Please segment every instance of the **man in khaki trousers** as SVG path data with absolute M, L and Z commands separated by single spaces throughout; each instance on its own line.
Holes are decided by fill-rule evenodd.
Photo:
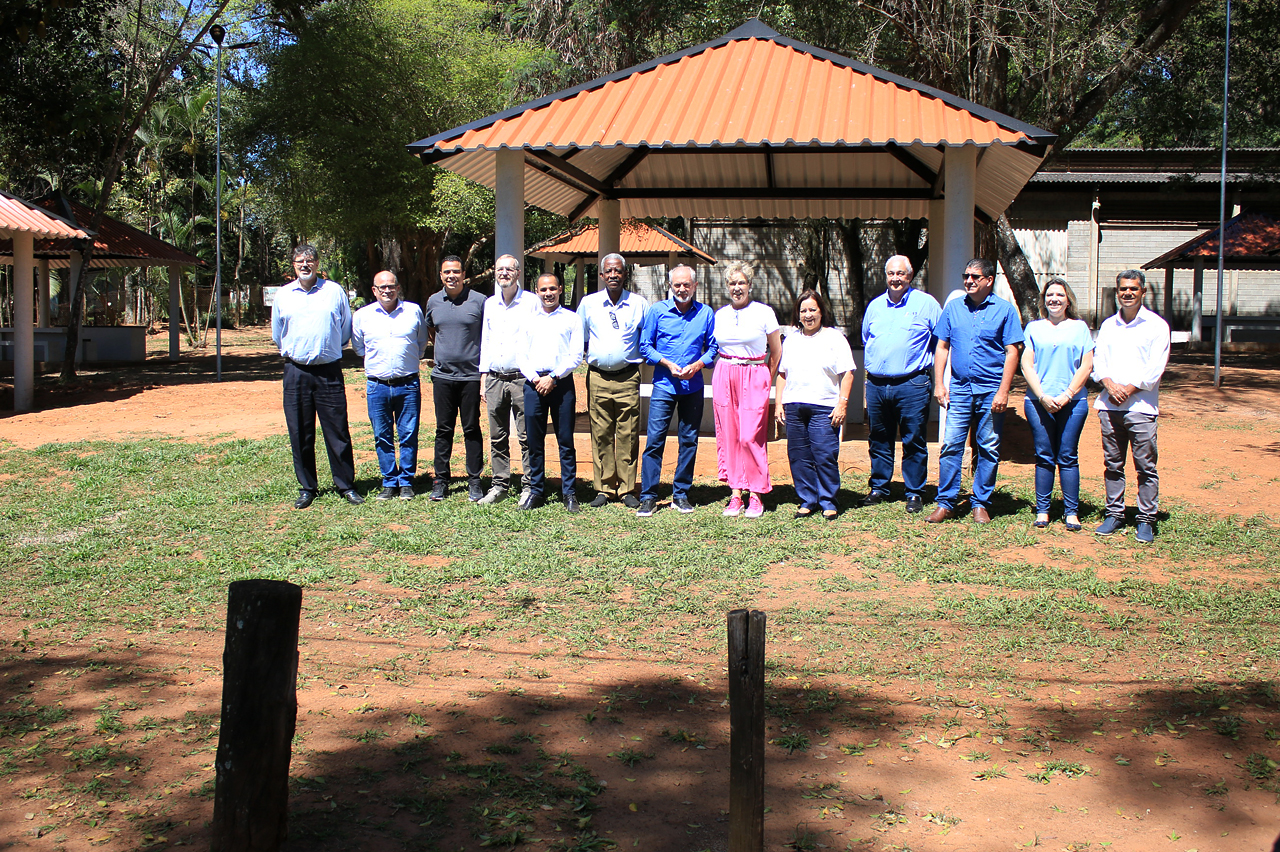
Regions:
M 586 341 L 588 409 L 591 435 L 594 485 L 597 493 L 589 505 L 594 508 L 604 507 L 610 500 L 620 500 L 629 509 L 640 506 L 636 494 L 639 447 L 640 367 L 639 334 L 648 304 L 644 298 L 627 290 L 628 266 L 620 254 L 609 254 L 601 261 L 600 274 L 603 289 L 584 297 L 578 307 Z

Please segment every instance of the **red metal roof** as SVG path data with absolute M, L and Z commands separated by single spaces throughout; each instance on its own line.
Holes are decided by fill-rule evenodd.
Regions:
M 647 259 L 665 263 L 670 253 L 674 253 L 682 260 L 712 265 L 716 263 L 715 258 L 662 228 L 633 220 L 626 220 L 621 223 L 620 240 L 620 253 L 630 261 Z M 598 225 L 584 225 L 542 241 L 529 249 L 526 254 L 537 257 L 562 256 L 575 259 L 579 257 L 594 258 L 598 255 Z
M 11 238 L 14 233 L 30 233 L 37 238 L 87 239 L 88 234 L 59 217 L 50 214 L 32 204 L 0 189 L 0 236 Z
M 575 219 L 596 212 L 600 197 L 619 199 L 623 217 L 926 217 L 929 201 L 946 193 L 940 173 L 945 147 L 976 146 L 986 149 L 978 164 L 976 206 L 990 216 L 1000 215 L 1039 166 L 1055 135 L 929 87 L 782 36 L 755 20 L 726 36 L 429 137 L 408 147 L 424 160 L 490 186 L 496 186 L 496 151 L 521 148 L 525 153 L 525 202 Z
M 1253 268 L 1280 269 L 1280 221 L 1268 216 L 1259 214 L 1243 214 L 1227 221 L 1225 225 L 1224 264 L 1229 268 Z M 1216 264 L 1219 248 L 1219 229 L 1214 228 L 1177 247 L 1144 265 L 1147 269 L 1168 266 L 1179 268 L 1191 268 L 1200 258 L 1208 267 Z
M 105 215 L 94 237 L 94 246 L 90 266 L 94 268 L 154 266 L 208 266 L 204 261 L 134 227 Z M 93 210 L 80 203 L 58 196 L 38 200 L 35 204 L 67 221 L 79 224 L 90 222 Z M 48 259 L 51 267 L 62 268 L 68 266 L 72 246 L 67 239 L 37 239 L 35 243 L 35 257 Z M 11 245 L 0 241 L 0 256 L 13 254 Z M 84 230 L 76 230 L 81 239 L 87 236 Z

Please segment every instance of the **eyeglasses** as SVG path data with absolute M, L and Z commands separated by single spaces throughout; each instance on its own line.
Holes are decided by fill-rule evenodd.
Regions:
M 518 273 L 518 268 L 501 267 L 497 267 L 494 274 L 505 275 L 514 275 Z
M 615 312 L 611 311 L 609 313 L 613 329 L 617 330 L 620 329 L 619 321 Z
M 398 289 L 398 284 L 392 284 L 390 285 L 373 285 L 371 289 L 381 292 L 391 292 Z
M 976 274 L 966 273 L 961 277 L 965 280 L 980 280 L 989 277 L 981 274 Z

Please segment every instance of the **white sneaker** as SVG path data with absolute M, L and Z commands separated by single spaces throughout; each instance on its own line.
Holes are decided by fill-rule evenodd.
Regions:
M 505 497 L 507 492 L 506 488 L 499 486 L 492 486 L 484 496 L 480 498 L 477 502 L 483 505 L 489 505 L 497 503 Z

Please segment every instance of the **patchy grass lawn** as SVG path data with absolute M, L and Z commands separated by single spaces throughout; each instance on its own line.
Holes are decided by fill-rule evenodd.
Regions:
M 0 849 L 128 849 L 207 845 L 219 703 L 221 638 L 227 583 L 252 576 L 290 580 L 305 588 L 289 849 L 724 849 L 727 830 L 727 685 L 724 672 L 724 613 L 747 605 L 769 614 L 767 846 L 800 849 L 1262 849 L 1275 837 L 1277 806 L 1280 529 L 1262 518 L 1216 517 L 1170 504 L 1155 546 L 1031 527 L 1029 483 L 1003 481 L 994 524 L 925 526 L 893 504 L 848 512 L 835 523 L 791 520 L 789 488 L 775 491 L 779 509 L 754 522 L 719 517 L 720 489 L 699 483 L 693 516 L 665 511 L 644 523 L 616 506 L 571 517 L 555 505 L 533 512 L 470 505 L 463 499 L 347 505 L 328 493 L 305 513 L 287 508 L 294 493 L 286 439 L 187 442 L 160 440 L 0 449 L 0 616 L 5 648 L 0 660 Z M 362 491 L 375 487 L 376 470 L 364 464 Z

